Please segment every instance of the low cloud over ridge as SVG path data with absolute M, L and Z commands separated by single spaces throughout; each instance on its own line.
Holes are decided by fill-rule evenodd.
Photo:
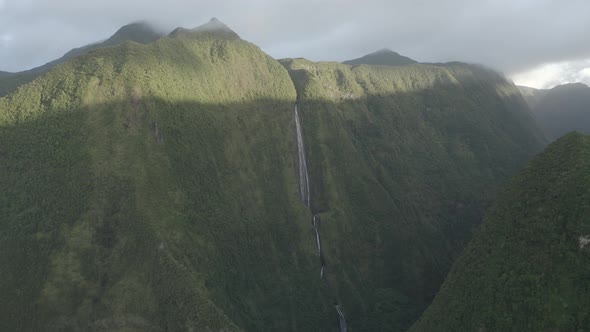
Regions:
M 253 0 L 246 3 L 238 0 L 213 1 L 170 0 L 165 2 L 152 0 L 106 0 L 93 2 L 68 0 L 0 0 L 0 70 L 17 71 L 37 66 L 59 57 L 72 48 L 106 38 L 124 24 L 143 19 L 155 22 L 163 29 L 170 30 L 177 26 L 193 27 L 205 22 L 212 17 L 220 18 L 244 38 L 255 43 L 276 58 L 289 57 L 304 57 L 314 60 L 347 60 L 386 47 L 420 61 L 434 62 L 456 60 L 483 64 L 511 74 L 526 72 L 545 64 L 590 59 L 590 45 L 587 41 L 590 33 L 590 2 L 583 0 L 558 1 L 546 0 L 521 0 L 475 1 L 461 0 L 439 1 L 335 0 L 319 1 L 303 0 Z

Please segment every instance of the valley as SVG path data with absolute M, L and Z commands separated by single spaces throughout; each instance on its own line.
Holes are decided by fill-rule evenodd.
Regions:
M 586 269 L 550 281 L 537 266 L 565 273 L 585 263 L 585 252 L 572 239 L 587 234 L 584 224 L 571 221 L 584 219 L 586 182 L 575 183 L 586 176 L 586 137 L 573 133 L 546 147 L 551 139 L 527 102 L 543 103 L 531 91 L 524 93 L 502 74 L 482 66 L 458 62 L 424 64 L 386 49 L 343 63 L 295 58 L 275 59 L 216 19 L 194 29 L 178 28 L 164 35 L 143 22 L 124 26 L 106 41 L 85 46 L 32 71 L 0 74 L 0 295 L 0 331 L 363 331 L 507 330 L 511 328 L 575 330 L 587 324 L 586 301 L 571 280 L 584 281 Z M 538 294 L 555 281 L 544 307 L 526 291 Z M 504 284 L 519 290 L 519 297 L 497 292 Z M 502 305 L 506 303 L 516 311 L 512 318 Z M 474 306 L 482 309 L 481 315 L 469 315 Z M 546 206 L 546 192 L 556 199 Z

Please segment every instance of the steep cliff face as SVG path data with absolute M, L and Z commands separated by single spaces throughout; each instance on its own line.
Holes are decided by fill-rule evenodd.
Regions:
M 352 328 L 396 330 L 406 328 L 432 299 L 452 263 L 500 185 L 545 145 L 544 141 L 516 87 L 494 72 L 478 67 L 456 63 L 438 66 L 422 65 L 391 67 L 362 65 L 355 67 L 334 63 L 316 63 L 299 59 L 282 61 L 290 73 L 298 92 L 299 109 L 308 148 L 308 166 L 310 173 L 312 210 L 321 217 L 322 248 L 325 258 L 327 278 L 341 300 Z
M 513 85 L 491 71 L 461 64 L 376 67 L 289 60 L 279 63 L 215 20 L 194 30 L 182 29 L 148 44 L 130 43 L 99 49 L 68 60 L 0 100 L 0 295 L 0 330 L 265 330 L 296 331 L 329 330 L 345 323 L 352 329 L 400 329 L 410 325 L 431 300 L 449 267 L 500 184 L 544 144 Z M 301 200 L 299 159 L 306 156 L 309 179 L 309 210 Z M 304 149 L 298 150 L 294 109 L 297 102 Z M 318 251 L 325 272 L 319 279 Z
M 586 282 L 590 276 L 590 222 L 588 218 L 590 210 L 590 138 L 573 132 L 553 143 L 524 170 L 512 180 L 510 186 L 502 193 L 487 214 L 480 230 L 453 267 L 432 304 L 411 331 L 539 331 L 543 330 L 568 331 L 584 330 L 590 323 L 590 315 L 587 310 L 590 305 L 590 291 Z
M 227 40 L 207 35 L 161 40 L 148 45 L 130 44 L 96 51 L 65 63 L 0 101 L 0 258 L 1 330 L 238 330 L 299 330 L 328 329 L 335 326 L 331 305 L 322 295 L 322 287 L 318 279 L 315 241 L 310 225 L 311 216 L 298 199 L 293 107 L 297 95 L 286 69 L 255 46 L 239 39 Z

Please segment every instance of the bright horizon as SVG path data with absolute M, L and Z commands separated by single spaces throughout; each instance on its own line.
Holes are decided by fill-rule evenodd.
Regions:
M 583 83 L 590 86 L 590 59 L 585 60 L 571 61 L 567 61 L 543 64 L 530 70 L 509 75 L 516 85 L 526 86 L 538 89 L 549 89 L 561 84 L 574 83 Z

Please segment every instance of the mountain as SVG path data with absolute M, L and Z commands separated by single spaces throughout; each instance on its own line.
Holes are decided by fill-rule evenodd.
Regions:
M 0 295 L 0 330 L 138 330 L 311 330 L 333 328 L 331 301 L 323 297 L 316 266 L 315 243 L 309 232 L 310 216 L 297 198 L 292 110 L 297 95 L 286 69 L 251 43 L 204 36 L 200 38 L 164 38 L 147 45 L 132 43 L 97 50 L 65 62 L 0 101 L 0 216 Z
M 39 74 L 35 72 L 24 71 L 26 72 L 12 73 L 4 72 L 0 74 L 0 98 L 15 90 L 20 86 L 30 82 L 34 80 Z
M 173 38 L 180 37 L 185 37 L 189 35 L 198 36 L 204 34 L 209 34 L 214 36 L 217 38 L 240 39 L 239 35 L 232 30 L 226 25 L 220 21 L 216 18 L 212 18 L 209 22 L 198 27 L 192 29 L 178 28 L 173 31 L 168 36 Z
M 353 60 L 344 61 L 343 64 L 356 65 L 366 64 L 369 65 L 376 65 L 399 66 L 413 64 L 417 63 L 417 62 L 407 57 L 401 55 L 395 52 L 388 49 L 383 49 L 378 51 Z
M 193 330 L 198 331 L 324 331 L 346 326 L 353 330 L 392 330 L 408 328 L 429 304 L 449 269 L 501 185 L 546 144 L 516 87 L 495 72 L 465 64 L 390 66 L 352 66 L 335 63 L 315 63 L 302 59 L 277 61 L 213 20 L 203 28 L 184 30 L 147 44 L 127 43 L 98 49 L 70 59 L 0 100 L 0 331 L 120 330 L 125 331 Z
M 545 142 L 517 88 L 501 75 L 487 69 L 465 64 L 390 66 L 351 66 L 335 63 L 315 63 L 302 59 L 281 60 L 289 71 L 298 93 L 298 108 L 308 151 L 307 164 L 310 170 L 311 204 L 313 213 L 320 217 L 322 242 L 327 279 L 346 310 L 351 329 L 395 331 L 407 328 L 431 301 L 450 267 L 501 184 L 522 167 L 531 156 L 542 149 Z
M 590 134 L 590 88 L 582 83 L 574 83 L 557 86 L 543 93 L 534 107 L 532 107 L 532 111 L 540 125 L 552 140 L 556 139 L 572 131 Z
M 546 89 L 536 89 L 531 87 L 521 86 L 517 86 L 523 97 L 532 110 L 533 109 L 534 109 L 542 98 L 545 96 L 548 90 Z
M 590 223 L 587 217 L 590 213 L 590 137 L 575 133 L 571 133 L 553 143 L 514 179 L 487 214 L 481 228 L 452 269 L 432 304 L 410 331 L 584 331 L 590 324 L 590 291 L 586 282 L 590 276 Z
M 44 65 L 25 71 L 14 73 L 8 73 L 0 74 L 0 97 L 4 96 L 13 91 L 22 85 L 32 81 L 39 76 L 55 66 L 75 57 L 85 54 L 96 49 L 118 45 L 130 41 L 145 44 L 150 43 L 163 36 L 150 25 L 144 22 L 139 22 L 126 25 L 119 29 L 116 33 L 106 40 L 102 42 L 91 44 L 71 50 L 59 59 L 49 62 Z
M 98 43 L 91 44 L 71 50 L 59 59 L 55 60 L 44 65 L 30 70 L 32 72 L 44 72 L 57 65 L 64 62 L 69 59 L 85 54 L 95 49 L 113 46 L 132 41 L 137 43 L 146 44 L 150 43 L 162 37 L 162 34 L 156 31 L 152 26 L 145 22 L 139 22 L 126 25 L 119 29 L 116 33 L 106 40 Z

